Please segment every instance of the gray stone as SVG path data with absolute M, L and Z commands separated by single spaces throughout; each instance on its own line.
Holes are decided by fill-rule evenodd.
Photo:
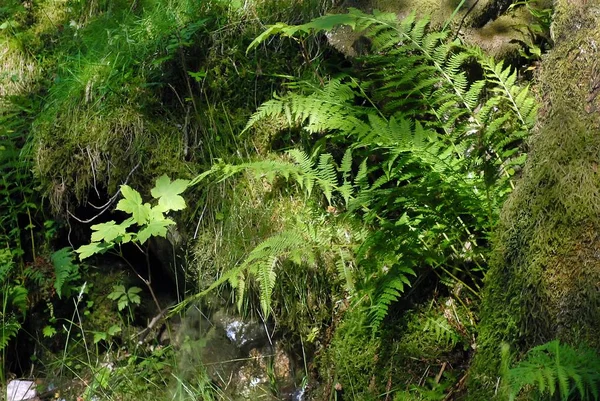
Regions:
M 7 401 L 36 401 L 40 399 L 37 396 L 36 385 L 34 381 L 26 380 L 21 380 L 17 379 L 9 382 L 7 386 Z

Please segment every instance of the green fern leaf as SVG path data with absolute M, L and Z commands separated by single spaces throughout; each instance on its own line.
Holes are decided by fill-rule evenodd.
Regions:
M 409 275 L 415 276 L 416 274 L 412 268 L 395 265 L 390 270 L 379 283 L 375 290 L 374 302 L 372 306 L 371 317 L 371 323 L 374 330 L 378 329 L 383 319 L 387 316 L 390 305 L 398 300 L 404 291 L 405 286 L 410 286 Z
M 1 317 L 0 334 L 0 351 L 4 349 L 8 344 L 11 338 L 17 337 L 16 336 L 21 327 L 20 323 L 13 318 L 7 318 L 3 316 Z
M 62 296 L 62 291 L 63 287 L 67 281 L 74 279 L 78 271 L 78 266 L 73 263 L 73 254 L 70 248 L 62 248 L 52 254 L 51 258 L 55 271 L 55 280 L 54 287 L 60 299 Z
M 532 348 L 527 354 L 524 360 L 506 372 L 505 377 L 509 390 L 509 399 L 514 400 L 521 391 L 532 385 L 538 395 L 542 396 L 546 395 L 553 396 L 557 394 L 561 400 L 566 401 L 571 397 L 573 393 L 578 392 L 581 399 L 587 399 L 592 396 L 596 400 L 598 396 L 598 383 L 600 383 L 600 358 L 592 351 L 585 349 L 577 349 L 554 340 L 548 343 Z

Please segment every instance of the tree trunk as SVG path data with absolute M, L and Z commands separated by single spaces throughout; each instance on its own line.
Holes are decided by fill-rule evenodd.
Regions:
M 600 0 L 557 0 L 555 4 L 555 17 L 552 29 L 556 47 L 543 59 L 538 86 L 541 105 L 537 131 L 530 140 L 531 151 L 521 180 L 505 205 L 496 235 L 493 261 L 486 280 L 476 355 L 470 373 L 469 398 L 475 400 L 489 399 L 497 382 L 501 342 L 509 343 L 513 352 L 522 353 L 534 346 L 556 338 L 571 344 L 583 343 L 600 349 L 600 53 Z

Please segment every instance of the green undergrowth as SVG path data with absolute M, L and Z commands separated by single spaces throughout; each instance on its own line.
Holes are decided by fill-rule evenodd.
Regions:
M 517 399 L 554 400 L 560 400 L 564 401 L 576 399 L 587 400 L 597 400 L 600 394 L 599 385 L 600 381 L 599 370 L 600 359 L 594 350 L 586 346 L 579 345 L 575 347 L 564 344 L 558 340 L 554 340 L 547 343 L 534 347 L 528 351 L 521 361 L 510 367 L 509 355 L 509 345 L 504 344 L 502 348 L 502 385 L 499 389 L 502 397 L 506 397 L 510 401 Z
M 517 71 L 453 37 L 452 32 L 431 30 L 428 20 L 377 12 L 368 15 L 352 8 L 349 13 L 315 19 L 332 5 L 326 2 L 185 0 L 93 1 L 44 0 L 28 7 L 16 1 L 0 11 L 9 24 L 1 31 L 8 72 L 0 77 L 0 96 L 9 107 L 0 116 L 16 116 L 23 124 L 0 133 L 11 140 L 9 172 L 24 173 L 0 209 L 20 230 L 7 244 L 23 253 L 23 264 L 13 263 L 21 254 L 1 263 L 15 272 L 32 260 L 36 242 L 44 236 L 43 259 L 31 265 L 48 271 L 42 288 L 57 290 L 28 305 L 37 307 L 35 368 L 49 377 L 60 377 L 65 395 L 121 400 L 164 397 L 166 388 L 175 400 L 224 398 L 201 362 L 206 339 L 167 345 L 153 338 L 139 342 L 139 334 L 159 312 L 167 320 L 204 297 L 209 309 L 224 306 L 259 321 L 304 362 L 304 380 L 320 384 L 313 392 L 318 398 L 444 400 L 465 394 L 465 372 L 474 349 L 489 351 L 502 340 L 516 339 L 520 313 L 541 299 L 520 297 L 518 284 L 501 291 L 498 286 L 517 278 L 536 286 L 543 279 L 504 269 L 488 290 L 490 299 L 515 297 L 494 310 L 508 315 L 475 334 L 483 277 L 488 267 L 490 239 L 502 204 L 515 187 L 527 151 L 524 142 L 535 121 L 537 108 L 527 85 L 520 82 Z M 105 200 L 120 191 L 122 199 L 105 207 L 114 213 L 93 222 L 91 241 L 77 250 L 87 264 L 74 263 L 66 250 L 53 266 L 52 222 L 47 224 L 48 234 L 33 232 L 46 221 L 29 217 L 39 207 L 51 207 L 55 216 L 63 217 L 90 198 Z M 189 240 L 185 256 L 174 255 L 174 265 L 184 260 L 186 300 L 175 306 L 158 300 L 150 280 L 162 249 L 147 239 L 152 235 Z M 348 59 L 327 42 L 328 32 L 342 24 L 365 35 L 362 56 Z M 20 324 L 19 303 L 4 301 L 3 319 Z M 169 214 L 161 196 L 181 204 L 190 206 L 181 215 Z M 535 229 L 531 210 L 518 206 L 523 230 Z M 585 145 L 595 140 L 586 137 L 560 148 L 587 152 Z M 516 241 L 515 247 L 542 246 L 564 234 L 554 233 L 533 244 Z M 122 250 L 130 246 L 141 260 L 133 264 Z M 8 282 L 18 289 L 22 275 L 14 274 Z M 554 196 L 541 209 L 561 206 Z M 169 184 L 154 187 L 150 184 L 159 176 Z M 125 265 L 106 256 L 112 250 Z M 97 215 L 101 209 L 77 209 Z M 543 187 L 544 177 L 530 191 Z M 74 243 L 82 245 L 77 229 Z
M 336 310 L 341 305 L 353 311 L 332 320 L 335 327 L 322 332 L 327 340 L 324 362 L 316 369 L 326 383 L 323 391 L 332 397 L 340 391 L 356 400 L 395 392 L 423 396 L 429 390 L 440 398 L 464 391 L 464 365 L 455 372 L 446 371 L 446 364 L 467 362 L 475 345 L 475 318 L 467 305 L 479 299 L 480 280 L 487 268 L 488 243 L 502 203 L 514 187 L 514 178 L 525 158 L 523 142 L 535 122 L 536 105 L 527 87 L 519 85 L 516 71 L 443 33 L 428 29 L 428 21 L 410 16 L 399 22 L 394 14 L 377 12 L 367 14 L 352 8 L 347 14 L 322 17 L 304 25 L 292 26 L 282 23 L 272 25 L 250 45 L 250 50 L 276 35 L 293 38 L 301 44 L 307 39 L 341 25 L 360 31 L 368 38 L 372 54 L 363 54 L 347 72 L 290 83 L 290 90 L 262 104 L 248 122 L 245 133 L 271 126 L 286 133 L 296 132 L 296 147 L 278 156 L 237 164 L 219 161 L 191 183 L 234 180 L 249 173 L 271 186 L 286 180 L 312 201 L 311 206 L 319 219 L 294 222 L 278 228 L 192 300 L 228 282 L 235 291 L 238 305 L 259 303 L 263 315 L 285 320 L 277 306 L 282 305 L 276 283 L 298 264 L 328 269 L 321 261 L 331 259 L 342 287 L 331 287 Z M 464 309 L 459 316 L 454 300 L 446 306 L 442 315 L 433 313 L 410 320 L 410 314 L 400 318 L 405 293 L 428 291 L 427 281 L 465 290 L 468 295 L 459 303 Z M 379 350 L 392 343 L 417 360 L 426 361 L 464 347 L 439 367 L 439 377 L 424 387 L 425 379 L 414 381 L 388 369 L 395 365 L 394 352 Z M 339 222 L 350 224 L 345 233 L 350 242 L 341 241 L 322 227 L 339 227 Z M 385 333 L 395 330 L 394 321 L 408 328 L 404 342 L 397 343 Z M 258 290 L 258 300 L 248 296 L 248 277 L 253 278 Z M 288 194 L 275 193 L 285 203 Z M 411 361 L 398 356 L 400 366 Z M 442 383 L 445 372 L 454 378 Z M 278 122 L 287 121 L 288 131 Z M 437 342 L 427 343 L 430 334 Z M 472 82 L 470 74 L 480 77 Z
M 171 368 L 178 365 L 173 359 L 158 358 L 165 369 L 160 375 L 142 374 L 154 358 L 141 352 L 123 356 L 135 348 L 130 337 L 140 328 L 116 311 L 99 277 L 93 273 L 97 267 L 75 266 L 61 293 L 55 290 L 59 268 L 52 264 L 53 246 L 80 240 L 78 231 L 72 236 L 65 214 L 91 197 L 101 201 L 113 195 L 124 182 L 146 193 L 156 176 L 191 177 L 215 159 L 241 160 L 256 152 L 266 153 L 271 142 L 263 136 L 238 137 L 252 111 L 292 76 L 314 73 L 315 68 L 305 63 L 320 51 L 318 42 L 309 42 L 303 55 L 288 41 L 275 41 L 279 56 L 266 58 L 264 46 L 246 54 L 247 46 L 266 24 L 282 20 L 298 24 L 321 14 L 331 4 L 313 1 L 294 2 L 282 1 L 234 2 L 226 1 L 88 1 L 48 0 L 32 2 L 8 1 L 0 4 L 0 144 L 2 177 L 0 208 L 2 257 L 2 352 L 8 344 L 12 354 L 3 354 L 1 375 L 29 362 L 43 375 L 63 377 L 74 395 L 102 394 L 105 399 L 122 399 L 123 394 L 161 393 L 166 383 L 173 384 Z M 200 206 L 190 210 L 195 222 L 202 221 L 199 235 L 219 249 L 218 235 L 211 238 L 204 226 L 203 215 L 221 223 L 222 195 L 200 189 L 189 196 L 200 196 L 210 208 L 206 214 Z M 193 399 L 190 389 L 212 388 L 208 380 L 195 383 L 178 381 L 180 399 Z M 277 218 L 270 220 L 268 207 L 254 221 L 270 233 Z M 232 245 L 232 253 L 215 265 L 207 264 L 213 278 L 236 254 Z M 107 387 L 104 360 L 118 364 Z M 246 227 L 244 232 L 253 247 L 259 239 L 253 227 Z M 299 204 L 279 206 L 279 213 L 292 215 Z M 34 342 L 44 350 L 35 355 L 24 355 Z M 14 342 L 22 324 L 33 332 L 29 339 L 23 330 Z M 238 204 L 235 214 L 256 206 Z M 75 288 L 88 288 L 77 299 Z M 69 314 L 75 296 L 77 313 Z M 125 280 L 115 284 L 131 286 L 132 282 Z M 247 252 L 248 243 L 237 252 Z

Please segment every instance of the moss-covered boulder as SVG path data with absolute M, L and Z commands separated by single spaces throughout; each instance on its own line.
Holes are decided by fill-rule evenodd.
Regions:
M 518 7 L 508 12 L 512 0 L 468 0 L 461 4 L 460 0 L 407 0 L 401 1 L 379 0 L 345 1 L 344 7 L 354 7 L 369 12 L 376 9 L 382 11 L 395 13 L 399 18 L 403 18 L 414 12 L 419 17 L 429 17 L 433 29 L 449 29 L 466 43 L 480 47 L 489 54 L 498 59 L 517 57 L 523 43 L 529 43 L 533 40 L 527 27 L 536 23 L 535 17 L 524 7 Z M 333 34 L 329 36 L 330 42 L 339 50 L 352 57 L 360 54 L 356 42 L 361 35 L 348 29 L 339 29 Z M 544 0 L 535 3 L 536 8 L 542 9 L 552 7 L 550 0 Z
M 598 287 L 600 280 L 600 179 L 598 172 L 600 153 L 600 97 L 600 70 L 598 66 L 600 35 L 600 1 L 565 1 L 557 2 L 553 32 L 556 45 L 543 61 L 539 77 L 539 96 L 542 104 L 537 131 L 531 139 L 531 152 L 520 183 L 505 205 L 496 236 L 494 259 L 487 277 L 477 345 L 478 349 L 470 374 L 471 400 L 489 399 L 499 377 L 500 345 L 506 341 L 517 356 L 535 345 L 557 338 L 566 343 L 585 343 L 598 349 L 600 345 L 600 293 Z

